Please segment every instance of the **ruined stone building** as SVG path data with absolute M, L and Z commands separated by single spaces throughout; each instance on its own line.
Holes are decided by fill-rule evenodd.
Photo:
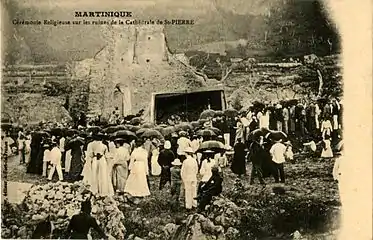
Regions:
M 91 58 L 55 65 L 15 65 L 3 67 L 2 82 L 2 115 L 22 123 L 35 122 L 43 120 L 54 121 L 68 120 L 77 116 L 82 112 L 92 116 L 100 115 L 104 118 L 109 118 L 110 114 L 115 111 L 123 115 L 136 114 L 140 109 L 145 109 L 145 117 L 151 118 L 151 101 L 153 93 L 165 92 L 201 90 L 201 87 L 216 87 L 216 82 L 208 82 L 195 75 L 188 65 L 186 57 L 182 55 L 173 55 L 168 51 L 163 25 L 141 25 L 137 26 L 119 25 L 101 27 L 106 39 L 104 47 Z M 221 84 L 228 99 L 239 95 L 243 99 L 236 91 L 244 91 L 246 95 L 244 102 L 249 102 L 255 100 L 268 100 L 300 96 L 312 89 L 311 85 L 317 83 L 317 76 L 316 71 L 301 64 L 264 63 L 254 63 L 248 72 L 235 71 Z M 321 65 L 325 65 L 323 72 L 326 87 L 336 88 L 329 83 L 338 82 L 341 77 L 338 62 L 339 56 L 326 57 Z M 294 85 L 301 89 L 293 89 Z
M 19 93 L 30 96 L 31 92 L 38 91 L 38 97 L 42 100 L 46 90 L 45 84 L 50 82 L 52 86 L 67 85 L 61 91 L 50 96 L 62 110 L 60 111 L 73 113 L 78 109 L 91 116 L 100 115 L 107 119 L 113 111 L 117 110 L 123 115 L 133 114 L 143 108 L 149 117 L 149 103 L 153 92 L 187 89 L 200 86 L 195 81 L 195 77 L 179 62 L 171 57 L 167 47 L 163 26 L 158 25 L 140 26 L 117 25 L 101 27 L 107 40 L 105 46 L 92 58 L 67 63 L 62 66 L 50 66 L 42 65 L 23 68 L 23 73 L 28 83 L 21 88 L 15 88 L 19 91 L 11 98 L 12 88 L 18 80 L 14 77 L 19 66 L 7 66 L 3 69 L 5 73 L 3 90 L 4 94 L 3 98 L 8 104 L 2 109 L 14 119 L 18 117 L 14 116 L 13 105 L 24 105 L 25 110 L 31 107 L 21 101 Z M 21 122 L 60 119 L 61 115 L 48 117 L 48 107 L 38 112 L 45 112 L 44 117 L 38 116 L 27 117 Z M 43 73 L 31 75 L 34 68 L 41 69 Z M 48 71 L 48 78 L 40 76 Z M 63 107 L 67 100 L 67 110 Z M 60 67 L 62 72 L 55 72 Z M 30 74 L 32 78 L 27 78 Z

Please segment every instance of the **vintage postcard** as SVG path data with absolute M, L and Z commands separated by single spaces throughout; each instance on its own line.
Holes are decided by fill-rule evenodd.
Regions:
M 330 239 L 371 239 L 371 142 L 371 73 L 366 71 L 371 55 L 371 37 L 366 41 L 358 35 L 371 33 L 371 28 L 365 28 L 364 21 L 371 22 L 369 1 L 297 0 L 124 0 L 81 0 L 3 0 L 1 4 L 1 164 L 1 239 L 114 239 L 141 240 Z

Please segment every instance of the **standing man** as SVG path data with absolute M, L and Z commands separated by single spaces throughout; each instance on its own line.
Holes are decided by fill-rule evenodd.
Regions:
M 193 207 L 197 208 L 197 200 L 195 199 L 197 196 L 197 179 L 198 167 L 197 160 L 191 156 L 194 154 L 192 148 L 188 147 L 184 149 L 184 153 L 186 154 L 186 158 L 183 162 L 181 169 L 181 177 L 184 185 L 185 193 L 185 205 L 186 209 L 192 209 Z
M 59 181 L 62 181 L 63 179 L 62 169 L 61 165 L 61 161 L 62 155 L 60 150 L 57 146 L 57 143 L 53 142 L 51 144 L 52 148 L 53 147 L 49 154 L 49 158 L 50 162 L 52 165 L 52 167 L 49 173 L 48 180 L 52 180 L 55 170 L 57 170 L 58 178 L 59 176 Z
M 170 170 L 172 165 L 171 163 L 175 160 L 175 156 L 171 149 L 171 145 L 170 141 L 165 141 L 164 145 L 164 149 L 162 150 L 161 151 L 158 157 L 158 163 L 161 167 L 161 173 L 159 189 L 160 190 L 168 183 L 166 182 L 171 182 L 171 172 Z
M 257 176 L 261 184 L 265 186 L 265 183 L 263 179 L 262 162 L 265 157 L 265 150 L 263 147 L 263 143 L 264 139 L 261 135 L 259 141 L 253 141 L 250 146 L 249 157 L 249 161 L 253 162 L 252 163 L 252 169 L 250 179 L 250 185 L 254 183 L 255 176 L 256 178 Z
M 273 173 L 275 180 L 276 183 L 278 183 L 280 178 L 281 183 L 285 183 L 285 177 L 284 168 L 285 158 L 286 146 L 283 144 L 281 139 L 279 140 L 277 140 L 275 144 L 271 147 L 270 151 L 271 157 L 272 155 L 273 167 Z
M 283 124 L 283 130 L 287 135 L 289 131 L 289 123 L 290 117 L 289 110 L 285 104 L 282 110 Z

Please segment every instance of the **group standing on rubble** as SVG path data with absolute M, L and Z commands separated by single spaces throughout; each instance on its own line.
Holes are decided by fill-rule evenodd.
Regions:
M 145 197 L 151 194 L 148 176 L 159 176 L 159 190 L 162 191 L 169 182 L 173 203 L 176 207 L 183 187 L 186 209 L 198 208 L 202 211 L 214 195 L 220 194 L 222 190 L 222 169 L 230 163 L 232 172 L 240 177 L 246 175 L 246 164 L 251 161 L 250 185 L 257 177 L 261 184 L 265 185 L 264 179 L 269 176 L 273 176 L 275 181 L 285 183 L 284 163 L 288 160 L 293 160 L 293 146 L 290 140 L 295 139 L 300 140 L 304 148 L 314 154 L 321 145 L 321 158 L 333 158 L 332 146 L 341 144 L 341 122 L 342 105 L 338 100 L 334 99 L 323 104 L 313 101 L 309 103 L 292 101 L 273 104 L 263 104 L 257 103 L 243 111 L 232 110 L 226 114 L 211 114 L 198 121 L 198 126 L 192 126 L 193 122 L 172 123 L 176 125 L 164 125 L 155 130 L 156 126 L 147 126 L 139 135 L 134 133 L 141 130 L 141 120 L 128 126 L 133 128 L 132 132 L 125 129 L 116 129 L 125 120 L 111 116 L 110 121 L 117 120 L 108 127 L 91 125 L 75 128 L 65 128 L 68 134 L 59 133 L 43 125 L 39 126 L 32 132 L 19 131 L 17 141 L 20 163 L 27 163 L 27 173 L 39 174 L 50 180 L 57 174 L 59 181 L 82 181 L 89 186 L 93 194 L 100 196 L 112 196 L 116 193 L 121 194 L 127 193 L 136 197 Z M 203 143 L 214 142 L 206 148 L 201 148 Z M 154 135 L 140 134 L 152 129 Z M 109 133 L 105 130 L 111 127 L 116 131 Z M 8 139 L 9 146 L 14 144 Z M 54 127 L 54 129 L 63 129 L 63 127 Z M 181 124 L 184 128 L 176 128 Z M 157 134 L 164 130 L 164 134 Z M 165 131 L 173 128 L 170 132 Z M 116 134 L 121 132 L 125 135 Z

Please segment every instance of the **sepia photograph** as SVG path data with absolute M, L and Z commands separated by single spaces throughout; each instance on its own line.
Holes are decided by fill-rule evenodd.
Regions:
M 343 174 L 345 131 L 345 97 L 342 34 L 328 1 L 318 0 L 128 0 L 84 1 L 64 0 L 5 0 L 1 2 L 1 52 L 1 239 L 112 239 L 135 240 L 278 240 L 286 239 L 331 240 L 341 239 L 343 207 L 340 185 Z

